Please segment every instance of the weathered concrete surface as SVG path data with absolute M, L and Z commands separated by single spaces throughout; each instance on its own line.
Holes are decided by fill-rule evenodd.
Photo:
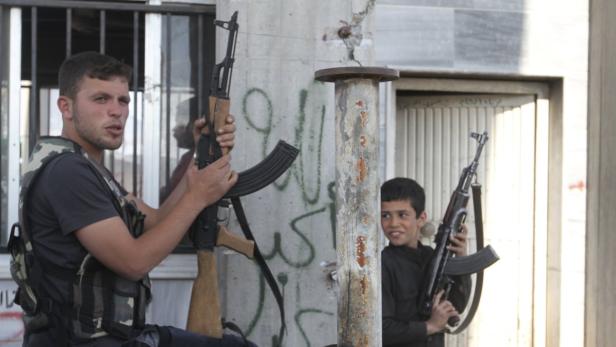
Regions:
M 336 197 L 337 279 L 339 287 L 337 313 L 338 331 L 337 346 L 382 346 L 381 294 L 381 267 L 380 262 L 381 240 L 379 228 L 379 195 L 380 179 L 379 175 L 378 82 L 396 79 L 398 75 L 396 70 L 369 67 L 319 69 L 315 74 L 315 78 L 320 81 L 335 82 L 336 107 L 335 128 L 336 162 Z
M 381 346 L 381 292 L 380 288 L 381 274 L 379 224 L 379 189 L 378 160 L 378 86 L 375 80 L 352 79 L 336 82 L 336 237 L 339 241 L 337 247 L 339 296 L 338 307 L 338 345 L 369 346 Z
M 379 219 L 378 189 L 380 185 L 378 171 L 378 86 L 375 80 L 350 79 L 336 82 L 336 222 L 337 248 L 337 275 L 340 288 L 338 307 L 338 345 L 348 344 L 355 346 L 381 346 L 381 338 L 380 241 L 378 225 Z

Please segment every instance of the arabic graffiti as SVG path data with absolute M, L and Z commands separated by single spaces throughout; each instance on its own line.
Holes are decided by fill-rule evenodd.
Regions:
M 298 215 L 288 217 L 290 232 L 274 231 L 271 249 L 261 251 L 267 260 L 281 260 L 287 268 L 276 276 L 284 293 L 294 272 L 315 265 L 318 252 L 324 252 L 335 257 L 335 184 L 331 180 L 327 185 L 327 196 L 324 201 L 320 194 L 323 178 L 323 152 L 326 111 L 324 100 L 318 98 L 318 88 L 323 88 L 321 84 L 316 82 L 308 88 L 299 90 L 298 95 L 298 109 L 295 117 L 284 117 L 275 114 L 272 100 L 266 91 L 260 88 L 249 88 L 242 99 L 242 108 L 243 118 L 252 130 L 261 136 L 259 144 L 261 155 L 265 157 L 276 138 L 277 130 L 293 129 L 292 136 L 288 141 L 301 150 L 295 164 L 274 184 L 277 190 L 286 191 L 295 183 L 299 189 L 303 205 L 312 207 Z M 334 312 L 329 312 L 317 307 L 304 307 L 297 301 L 293 308 L 295 330 L 308 347 L 312 345 L 311 338 L 307 333 L 305 316 L 322 316 L 323 322 L 330 322 L 334 316 Z M 253 333 L 263 315 L 267 293 L 264 278 L 260 276 L 258 288 L 258 304 L 246 332 L 247 336 Z M 331 248 L 321 239 L 317 246 L 311 235 L 316 221 L 330 230 L 321 230 L 320 235 L 331 235 Z M 302 297 L 302 290 L 313 290 L 300 283 L 294 283 L 297 298 Z M 278 337 L 272 335 L 272 346 Z M 310 318 L 311 325 L 315 319 Z
M 310 314 L 311 315 L 322 315 L 328 318 L 335 316 L 333 313 L 324 311 L 319 309 L 303 309 L 296 312 L 294 321 L 297 325 L 302 337 L 305 342 L 307 347 L 311 346 L 310 341 L 303 328 L 300 320 L 302 316 Z
M 5 281 L 0 281 L 0 346 L 14 346 L 21 345 L 20 341 L 22 340 L 24 329 L 22 318 L 23 313 L 19 307 L 12 302 L 16 291 L 16 285 L 10 280 Z
M 294 131 L 294 137 L 290 142 L 299 148 L 300 154 L 296 162 L 286 174 L 274 184 L 278 190 L 284 190 L 289 184 L 292 176 L 302 189 L 302 200 L 306 203 L 313 205 L 318 202 L 321 188 L 321 175 L 323 132 L 326 112 L 325 105 L 322 105 L 316 127 L 307 127 L 306 108 L 308 97 L 308 92 L 305 88 L 299 91 L 299 108 L 297 120 Z M 271 100 L 266 92 L 259 88 L 251 88 L 246 93 L 242 101 L 242 111 L 248 124 L 255 130 L 263 135 L 261 146 L 262 150 L 262 157 L 266 156 L 274 128 L 274 114 Z M 253 109 L 248 106 L 252 103 L 258 103 L 265 104 L 266 115 L 250 111 Z M 307 177 L 312 177 L 316 179 L 312 187 L 308 183 Z M 312 170 L 307 170 L 307 162 L 316 164 Z M 261 126 L 256 119 L 266 118 Z

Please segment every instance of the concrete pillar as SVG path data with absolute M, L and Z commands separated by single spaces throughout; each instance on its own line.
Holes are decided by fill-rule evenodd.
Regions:
M 335 82 L 335 133 L 336 201 L 337 278 L 339 287 L 338 302 L 338 346 L 369 347 L 377 347 L 382 345 L 380 239 L 378 224 L 380 220 L 379 188 L 380 184 L 378 169 L 379 160 L 378 121 L 378 82 L 397 79 L 399 75 L 398 71 L 384 68 L 366 67 L 345 67 L 320 70 L 314 75 L 317 80 L 327 82 Z
M 612 45 L 616 37 L 616 23 L 612 20 L 616 14 L 616 2 L 608 0 L 591 0 L 590 5 L 590 35 L 588 111 L 588 158 L 586 260 L 585 335 L 585 346 L 612 346 L 616 338 L 616 276 L 614 270 L 616 266 L 616 232 L 613 228 L 616 224 L 616 215 L 613 210 L 616 202 L 616 151 L 612 150 L 616 147 L 616 100 L 614 96 L 616 92 L 616 46 Z

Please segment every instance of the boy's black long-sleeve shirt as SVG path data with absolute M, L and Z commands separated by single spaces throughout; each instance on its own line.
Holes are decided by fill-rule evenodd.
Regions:
M 425 322 L 419 316 L 417 304 L 425 267 L 427 267 L 433 252 L 432 248 L 418 243 L 418 247 L 415 249 L 404 246 L 387 246 L 382 252 L 382 294 L 383 346 L 400 347 L 444 347 L 444 333 L 439 333 L 428 336 Z M 449 299 L 460 313 L 466 305 L 470 291 L 470 276 L 453 277 L 456 284 L 450 294 Z

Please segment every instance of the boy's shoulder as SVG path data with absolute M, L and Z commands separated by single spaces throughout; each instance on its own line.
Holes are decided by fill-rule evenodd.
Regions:
M 404 256 L 414 250 L 408 249 L 405 247 L 394 246 L 388 245 L 381 252 L 381 258 L 382 262 L 387 263 L 396 262 L 400 259 L 406 257 Z

